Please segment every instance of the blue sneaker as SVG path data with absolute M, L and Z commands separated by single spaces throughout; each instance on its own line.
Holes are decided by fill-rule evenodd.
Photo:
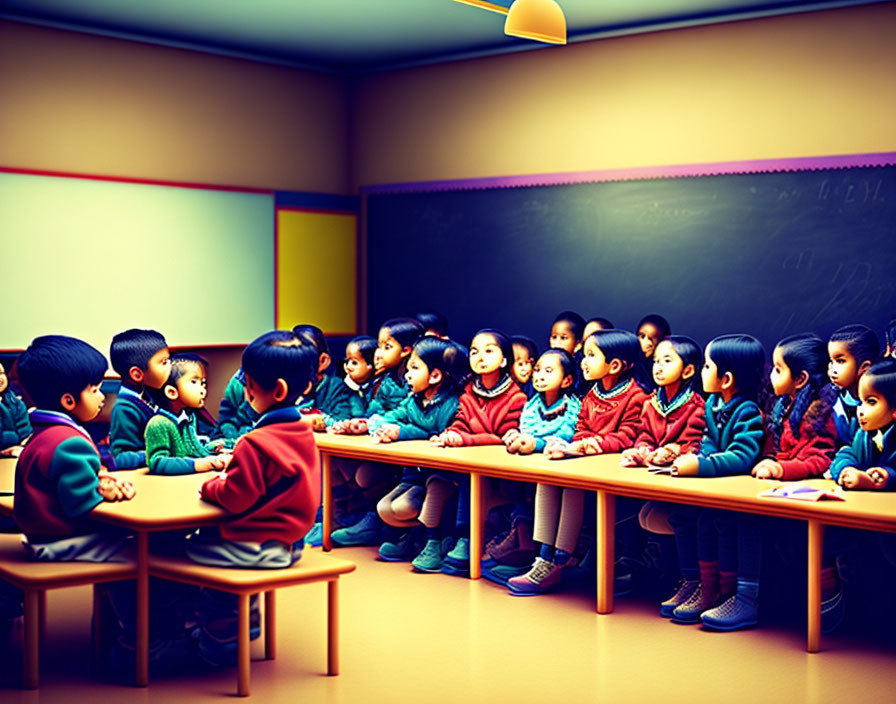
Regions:
M 844 619 L 845 615 L 845 599 L 842 587 L 838 587 L 835 593 L 828 598 L 823 600 L 821 604 L 821 633 L 828 634 L 833 632 L 840 626 Z
M 411 562 L 414 569 L 421 572 L 436 573 L 440 571 L 442 566 L 442 542 L 437 539 L 428 539 L 423 549 Z
M 382 560 L 387 561 L 399 562 L 410 561 L 416 554 L 418 547 L 417 542 L 412 531 L 407 531 L 394 541 L 384 542 L 379 549 L 379 556 Z
M 316 522 L 309 531 L 304 538 L 305 544 L 315 547 L 320 547 L 322 544 L 322 536 L 323 534 L 321 522 Z
M 758 623 L 758 606 L 755 599 L 740 593 L 737 593 L 719 606 L 704 612 L 699 616 L 703 625 L 714 630 L 725 631 L 731 631 L 753 626 Z
M 334 545 L 339 546 L 354 546 L 377 545 L 379 536 L 381 522 L 376 512 L 368 512 L 358 522 L 351 526 L 333 531 L 331 538 Z
M 526 574 L 529 570 L 531 566 L 525 566 L 503 565 L 493 561 L 483 561 L 482 566 L 482 577 L 503 586 L 507 586 L 508 580 L 519 575 Z M 493 564 L 485 564 L 490 562 Z
M 469 573 L 470 554 L 469 545 L 469 538 L 461 537 L 457 539 L 453 548 L 448 552 L 443 561 L 442 568 L 442 572 L 452 575 L 465 575 Z

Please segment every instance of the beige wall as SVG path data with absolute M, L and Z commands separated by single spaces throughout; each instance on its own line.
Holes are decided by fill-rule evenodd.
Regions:
M 734 160 L 896 151 L 896 50 L 896 3 L 884 4 L 634 36 L 394 72 L 365 78 L 356 85 L 355 185 Z
M 16 23 L 0 21 L 0 166 L 289 190 L 349 193 L 350 179 L 348 86 L 343 79 L 325 74 Z

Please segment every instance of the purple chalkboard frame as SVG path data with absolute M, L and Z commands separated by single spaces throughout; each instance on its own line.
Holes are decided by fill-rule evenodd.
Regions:
M 361 187 L 361 192 L 368 195 L 430 192 L 559 185 L 583 183 L 694 177 L 734 174 L 786 172 L 868 167 L 880 167 L 896 165 L 896 152 L 771 159 L 660 166 L 524 175 L 372 185 Z

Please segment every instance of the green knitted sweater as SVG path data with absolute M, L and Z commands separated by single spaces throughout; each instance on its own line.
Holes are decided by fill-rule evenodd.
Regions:
M 210 453 L 198 439 L 196 431 L 196 416 L 186 411 L 177 417 L 168 411 L 161 408 L 147 423 L 145 433 L 147 463 L 151 474 L 177 475 L 195 472 L 195 458 L 209 456 Z

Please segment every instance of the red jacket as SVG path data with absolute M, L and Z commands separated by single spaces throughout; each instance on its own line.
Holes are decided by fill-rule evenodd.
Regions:
M 638 426 L 638 422 L 644 403 L 649 397 L 634 380 L 629 379 L 605 393 L 599 380 L 595 384 L 582 400 L 582 405 L 573 441 L 597 435 L 601 437 L 601 451 L 606 453 L 619 452 L 632 447 Z M 598 388 L 602 395 L 598 397 Z
M 526 395 L 515 382 L 511 382 L 506 390 L 492 398 L 485 398 L 474 391 L 475 381 L 467 385 L 459 400 L 458 410 L 453 423 L 446 429 L 457 432 L 463 439 L 463 445 L 478 445 L 501 444 L 503 435 L 510 429 L 518 428 L 521 412 L 527 400 Z
M 835 452 L 837 432 L 833 413 L 827 408 L 827 417 L 820 431 L 813 427 L 818 421 L 818 414 L 825 412 L 824 406 L 816 400 L 810 405 L 799 426 L 799 439 L 794 436 L 789 419 L 784 421 L 780 440 L 776 447 L 774 433 L 767 432 L 763 456 L 775 459 L 783 468 L 783 480 L 799 480 L 822 475 L 830 465 Z
M 645 445 L 651 450 L 673 443 L 680 445 L 682 454 L 699 452 L 705 421 L 705 401 L 696 393 L 690 390 L 688 398 L 664 414 L 657 393 L 652 394 L 644 404 L 640 418 L 638 431 L 633 443 L 634 447 Z
M 228 540 L 260 543 L 274 539 L 291 545 L 306 534 L 313 524 L 320 497 L 320 476 L 319 457 L 310 423 L 296 419 L 298 411 L 292 408 L 270 412 L 261 417 L 254 428 L 238 441 L 234 449 L 233 458 L 226 471 L 226 478 L 215 477 L 202 484 L 201 497 L 210 502 L 218 504 L 234 515 L 219 525 L 220 535 Z

